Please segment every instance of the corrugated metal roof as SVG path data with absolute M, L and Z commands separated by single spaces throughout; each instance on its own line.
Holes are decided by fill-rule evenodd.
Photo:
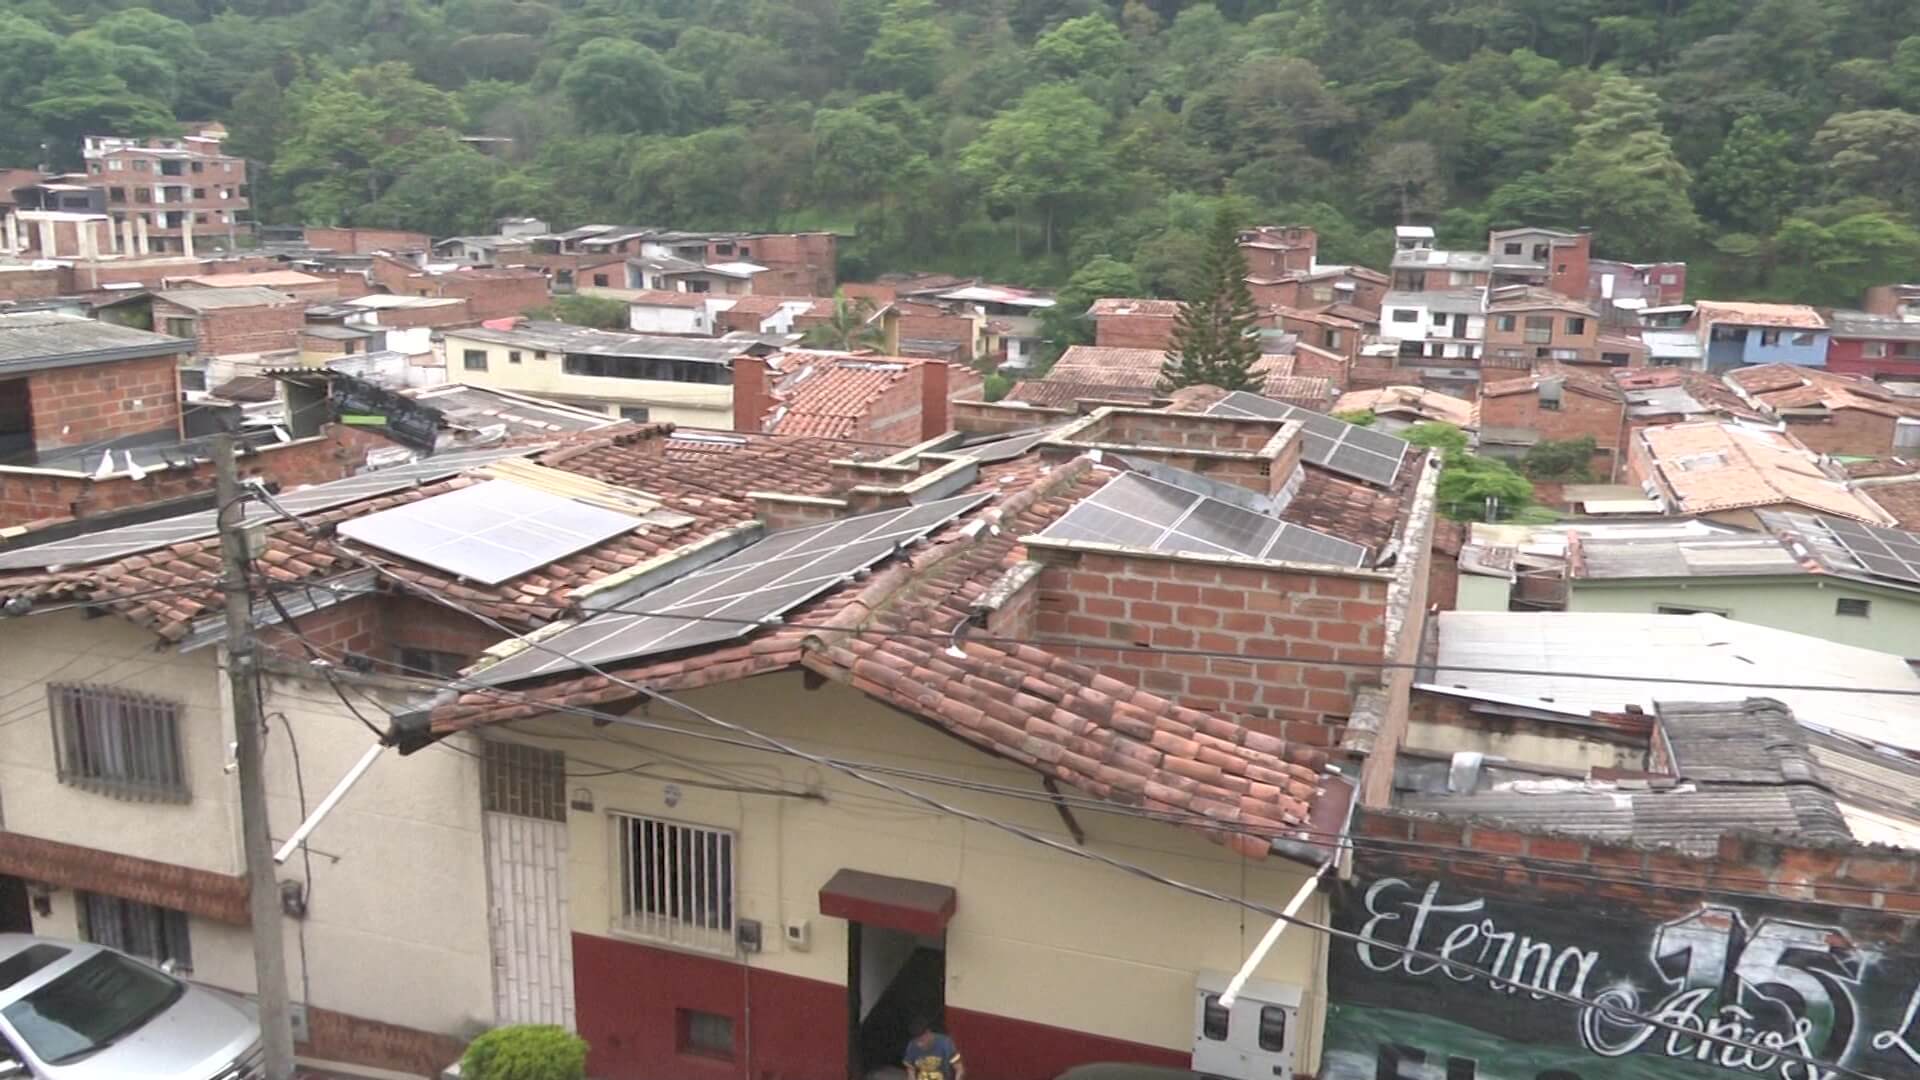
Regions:
M 0 372 L 7 373 L 165 355 L 191 349 L 191 342 L 150 332 L 76 316 L 47 312 L 0 315 Z
M 1687 538 L 1671 537 L 1641 540 L 1585 540 L 1581 546 L 1581 562 L 1573 576 L 1581 579 L 1602 580 L 1678 577 L 1724 577 L 1801 574 L 1808 571 L 1774 537 L 1745 535 Z
M 1920 674 L 1902 657 L 1707 614 L 1683 615 L 1558 612 L 1441 612 L 1436 670 L 1425 686 L 1576 716 L 1636 707 L 1652 712 L 1656 701 L 1739 701 L 1758 693 L 1783 701 L 1802 725 L 1920 753 L 1920 696 L 1860 693 L 1862 689 L 1892 689 L 1920 695 Z M 1754 690 L 1752 683 L 1790 683 L 1847 690 Z M 1674 680 L 1719 680 L 1726 685 L 1675 684 Z
M 750 350 L 754 343 L 724 338 L 712 339 L 639 334 L 599 330 L 551 322 L 531 322 L 512 330 L 496 330 L 480 327 L 445 331 L 445 337 L 487 342 L 530 349 L 583 354 L 724 363 Z
M 290 295 L 259 285 L 184 288 L 159 291 L 153 294 L 155 299 L 200 312 L 232 308 L 278 306 L 283 306 L 297 302 Z

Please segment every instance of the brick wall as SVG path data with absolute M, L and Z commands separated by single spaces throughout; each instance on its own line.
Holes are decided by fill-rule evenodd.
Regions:
M 1387 579 L 1378 575 L 1332 576 L 1291 570 L 1226 566 L 1183 560 L 1036 549 L 1031 557 L 1042 563 L 1036 624 L 1038 639 L 1101 672 L 1201 710 L 1235 718 L 1253 728 L 1312 745 L 1334 746 L 1353 705 L 1355 687 L 1375 674 L 1366 670 L 1322 666 L 1323 661 L 1379 662 L 1386 637 Z M 1122 651 L 1115 645 L 1237 653 L 1247 659 L 1190 656 L 1158 651 Z
M 857 440 L 901 446 L 911 445 L 922 440 L 922 380 L 924 373 L 920 364 L 915 366 L 868 404 L 851 437 Z
M 246 878 L 236 875 L 227 875 L 0 830 L 0 873 L 69 889 L 98 893 L 175 909 L 222 922 L 243 926 L 249 923 Z
M 194 320 L 195 355 L 214 356 L 267 352 L 296 348 L 305 322 L 305 302 L 291 297 L 283 302 L 246 307 L 222 308 L 197 312 L 156 296 L 153 301 L 154 325 L 163 329 L 171 318 L 189 318 Z
M 536 271 L 495 271 L 482 272 L 457 272 L 428 278 L 430 285 L 415 284 L 412 295 L 421 295 L 417 289 L 424 287 L 431 290 L 424 295 L 465 298 L 471 319 L 482 320 L 524 315 L 528 311 L 545 306 L 550 298 L 547 278 Z
M 167 356 L 54 369 L 28 375 L 33 414 L 33 432 L 36 448 L 47 450 L 83 445 L 123 436 L 160 430 L 178 432 L 181 414 L 177 378 L 178 356 Z
M 470 302 L 464 297 L 454 297 L 457 302 L 428 307 L 410 308 L 384 308 L 377 311 L 378 326 L 383 329 L 403 329 L 421 327 L 442 328 L 472 325 L 477 321 L 472 312 Z
M 1614 458 L 1625 435 L 1625 411 L 1622 402 L 1601 399 L 1579 392 L 1569 386 L 1562 389 L 1560 410 L 1540 409 L 1538 392 L 1533 390 L 1483 397 L 1480 406 L 1481 423 L 1485 427 L 1513 427 L 1536 431 L 1542 440 L 1562 441 L 1591 436 L 1601 454 L 1596 452 L 1595 465 L 1611 473 Z
M 70 266 L 62 265 L 41 269 L 11 269 L 0 273 L 0 301 L 32 300 L 49 298 L 73 291 L 73 272 Z
M 124 474 L 97 481 L 88 476 L 0 468 L 0 526 L 82 519 L 121 509 L 209 492 L 213 483 L 210 463 L 200 462 L 189 468 L 152 470 L 140 481 Z M 343 478 L 364 463 L 368 449 L 392 445 L 382 436 L 364 429 L 333 425 L 319 437 L 266 447 L 239 460 L 241 478 L 259 477 L 289 487 Z
M 749 255 L 732 257 L 767 267 L 770 272 L 755 276 L 754 292 L 787 295 L 828 297 L 834 294 L 837 281 L 837 237 L 831 233 L 801 233 L 797 234 L 760 234 L 739 241 L 751 249 Z M 713 256 L 713 261 L 727 261 L 727 256 Z
M 431 240 L 427 234 L 406 231 L 357 228 L 330 228 L 309 226 L 303 231 L 307 244 L 316 248 L 327 248 L 339 253 L 368 254 L 378 251 L 415 251 L 430 248 Z
M 1076 415 L 1074 410 L 956 399 L 951 404 L 951 426 L 956 430 L 969 433 L 1002 434 L 1055 424 Z
M 1172 316 L 1144 314 L 1113 314 L 1100 316 L 1095 319 L 1095 345 L 1105 347 L 1165 349 L 1171 341 L 1174 320 Z
M 1787 431 L 1816 453 L 1853 456 L 1880 456 L 1892 453 L 1897 418 L 1862 409 L 1848 408 L 1833 411 L 1827 419 L 1804 419 L 1785 417 Z
M 899 336 L 904 339 L 960 343 L 970 355 L 974 345 L 975 322 L 970 318 L 952 314 L 903 314 L 898 318 Z
M 398 662 L 398 650 L 405 648 L 452 654 L 474 658 L 501 640 L 501 633 L 479 621 L 459 614 L 441 605 L 417 596 L 400 594 L 380 596 L 381 638 L 393 654 L 384 658 Z M 400 671 L 404 676 L 418 673 Z
M 287 628 L 278 624 L 257 627 L 257 639 L 262 649 L 289 661 L 304 663 L 311 657 L 305 646 L 310 645 L 329 658 L 337 660 L 342 653 L 384 660 L 390 656 L 386 635 L 387 625 L 381 609 L 383 597 L 365 594 L 305 615 L 296 616 L 297 636 Z

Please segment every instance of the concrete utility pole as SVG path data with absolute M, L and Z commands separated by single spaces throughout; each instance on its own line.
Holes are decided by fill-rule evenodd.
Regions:
M 227 628 L 228 671 L 235 716 L 235 737 L 249 903 L 266 1080 L 291 1080 L 294 1062 L 280 900 L 270 835 L 264 778 L 263 719 L 254 681 L 258 661 L 252 629 L 252 602 L 246 571 L 253 554 L 238 502 L 240 495 L 233 436 L 224 434 L 216 437 L 213 447 L 220 529 Z

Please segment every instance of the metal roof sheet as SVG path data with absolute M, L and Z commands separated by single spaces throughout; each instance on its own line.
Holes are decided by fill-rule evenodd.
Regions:
M 189 341 L 105 322 L 51 312 L 0 315 L 0 373 L 12 373 L 92 363 L 159 356 L 186 351 L 193 346 Z

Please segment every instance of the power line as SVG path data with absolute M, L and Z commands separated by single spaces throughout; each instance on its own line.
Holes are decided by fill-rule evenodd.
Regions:
M 668 695 L 617 676 L 592 663 L 582 663 L 599 676 L 663 704 L 681 710 L 709 724 L 764 745 L 768 749 L 830 769 L 947 814 L 1013 835 L 1037 845 L 1090 861 L 1197 896 L 1251 910 L 1283 922 L 1343 940 L 1372 945 L 1383 944 L 1361 934 L 1305 919 L 1266 905 L 1181 882 L 1120 858 L 1066 844 L 1018 825 L 960 808 L 789 744 L 751 728 L 722 719 Z M 1623 1017 L 1687 1037 L 1747 1051 L 1760 1051 L 1817 1068 L 1871 1080 L 1879 1079 L 1839 1063 L 1824 1062 L 1781 1048 L 1767 1048 L 1712 1032 L 1696 1030 L 1670 1020 L 1587 999 L 1549 987 L 1528 987 L 1478 967 L 1409 946 L 1393 945 L 1392 950 L 1488 981 L 1490 985 L 1528 992 L 1584 1008 L 1601 1010 L 1611 1017 Z M 573 659 L 542 642 L 530 639 L 434 590 L 420 587 L 335 543 L 335 547 L 425 597 L 480 621 L 532 648 L 566 659 Z M 629 723 L 628 718 L 618 717 L 614 723 Z

